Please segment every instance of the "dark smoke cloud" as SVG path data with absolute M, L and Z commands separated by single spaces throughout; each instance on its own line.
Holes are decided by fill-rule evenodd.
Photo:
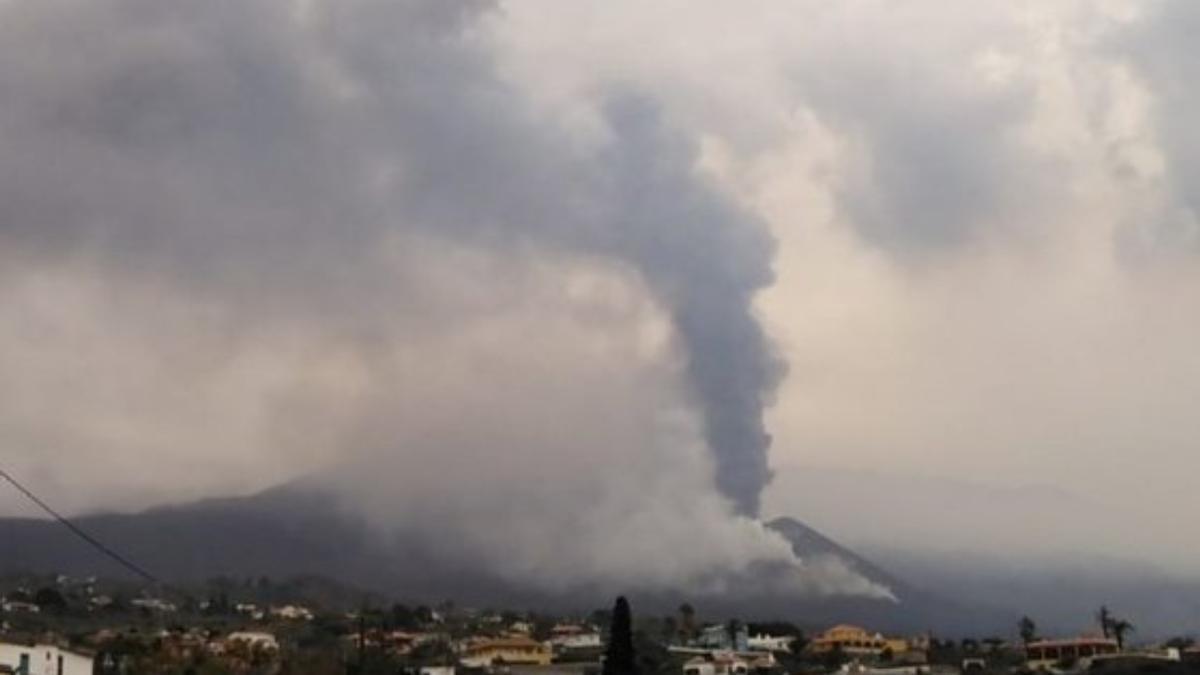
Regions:
M 755 294 L 770 283 L 773 243 L 762 222 L 699 173 L 697 147 L 643 90 L 612 84 L 595 96 L 593 132 L 585 134 L 539 112 L 493 66 L 488 36 L 477 20 L 494 6 L 470 0 L 209 2 L 51 0 L 0 5 L 0 289 L 10 309 L 0 316 L 0 356 L 29 403 L 7 407 L 9 438 L 28 449 L 28 466 L 50 461 L 40 447 L 131 471 L 158 466 L 163 485 L 149 499 L 174 498 L 160 446 L 183 447 L 180 472 L 219 471 L 202 460 L 207 452 L 265 453 L 306 467 L 334 455 L 363 501 L 357 506 L 380 523 L 427 527 L 455 554 L 487 559 L 510 575 L 573 584 L 581 577 L 666 584 L 716 578 L 764 561 L 796 567 L 796 589 L 887 595 L 847 569 L 804 568 L 781 539 L 751 521 L 770 476 L 762 413 L 784 371 L 751 307 Z M 613 347 L 602 334 L 655 324 L 634 299 L 640 293 L 668 325 L 664 363 Z M 597 555 L 614 538 L 628 543 L 616 556 Z M 681 394 L 699 425 L 675 409 Z M 546 551 L 547 532 L 568 545 Z M 697 434 L 709 456 L 692 454 Z
M 718 486 L 743 513 L 754 515 L 769 475 L 762 412 L 782 370 L 749 307 L 755 292 L 770 283 L 771 242 L 762 224 L 695 174 L 696 149 L 665 122 L 650 99 L 614 90 L 601 110 L 609 138 L 594 148 L 575 149 L 562 132 L 525 109 L 518 94 L 493 74 L 471 20 L 489 6 L 479 2 L 209 3 L 202 5 L 125 0 L 99 5 L 60 0 L 6 5 L 5 65 L 0 81 L 7 102 L 1 234 L 8 248 L 36 258 L 81 255 L 98 258 L 111 273 L 149 277 L 226 302 L 254 302 L 253 311 L 345 313 L 347 304 L 386 305 L 388 297 L 374 297 L 393 271 L 371 259 L 381 240 L 405 232 L 504 249 L 531 247 L 610 257 L 636 270 L 672 317 L 716 464 Z
M 760 494 L 770 478 L 767 454 L 769 439 L 763 425 L 762 410 L 784 371 L 751 310 L 753 295 L 772 281 L 769 263 L 773 246 L 763 228 L 752 218 L 696 178 L 689 169 L 696 161 L 694 149 L 683 139 L 664 129 L 654 108 L 643 100 L 621 100 L 609 106 L 609 120 L 623 143 L 609 149 L 606 156 L 615 185 L 606 202 L 619 208 L 610 219 L 620 227 L 618 244 L 622 254 L 634 262 L 668 307 L 688 357 L 688 371 L 703 412 L 706 439 L 717 459 L 717 485 L 746 515 L 758 515 Z

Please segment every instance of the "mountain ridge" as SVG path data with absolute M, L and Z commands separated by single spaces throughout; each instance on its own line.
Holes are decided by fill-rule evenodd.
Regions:
M 603 604 L 610 589 L 580 588 L 558 594 L 513 583 L 465 561 L 451 562 L 430 559 L 417 540 L 398 532 L 391 541 L 341 510 L 335 498 L 303 483 L 290 483 L 244 497 L 219 498 L 153 508 L 134 514 L 96 514 L 74 519 L 87 531 L 167 581 L 196 582 L 219 576 L 288 578 L 302 576 L 326 576 L 357 587 L 433 602 L 448 598 L 485 605 L 577 610 Z M 708 610 L 716 614 L 787 618 L 815 628 L 839 621 L 855 621 L 883 630 L 914 632 L 933 628 L 944 632 L 995 624 L 999 614 L 969 609 L 920 590 L 794 518 L 783 517 L 765 524 L 785 538 L 800 558 L 833 557 L 871 581 L 890 588 L 899 601 L 849 597 L 766 597 L 735 593 L 703 599 Z M 76 575 L 118 576 L 123 572 L 53 521 L 13 518 L 0 519 L 0 541 L 11 542 L 0 562 L 0 571 L 50 571 Z M 640 592 L 640 606 L 650 611 L 673 611 L 685 597 L 679 592 Z

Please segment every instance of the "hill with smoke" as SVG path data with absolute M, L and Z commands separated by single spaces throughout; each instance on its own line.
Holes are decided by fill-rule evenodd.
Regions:
M 473 0 L 215 3 L 55 0 L 0 8 L 0 88 L 12 104 L 4 113 L 0 235 L 6 306 L 47 320 L 43 338 L 5 334 L 24 357 L 5 377 L 38 397 L 14 426 L 30 437 L 85 446 L 117 473 L 148 466 L 166 495 L 193 481 L 237 491 L 239 457 L 272 456 L 294 473 L 331 465 L 324 483 L 381 535 L 421 536 L 442 559 L 483 559 L 503 577 L 553 588 L 628 580 L 659 586 L 719 585 L 762 565 L 785 565 L 790 586 L 819 593 L 887 594 L 852 571 L 808 565 L 754 519 L 769 473 L 763 411 L 785 369 L 753 312 L 754 295 L 771 282 L 772 241 L 761 222 L 708 180 L 699 166 L 699 144 L 662 113 L 651 95 L 616 82 L 598 93 L 579 121 L 550 116 L 494 65 L 480 22 L 493 7 Z M 70 384 L 82 369 L 109 388 L 100 396 Z M 105 468 L 76 477 L 102 492 Z M 65 362 L 68 353 L 89 355 L 87 364 Z
M 381 539 L 372 526 L 338 507 L 339 498 L 303 481 L 279 487 L 248 497 L 205 501 L 153 509 L 139 514 L 86 516 L 78 524 L 137 560 L 168 582 L 190 584 L 216 577 L 241 578 L 266 576 L 278 580 L 299 577 L 324 577 L 405 600 L 433 603 L 449 599 L 472 606 L 539 608 L 560 611 L 589 611 L 619 593 L 630 593 L 644 610 L 672 614 L 682 601 L 693 603 L 711 616 L 784 617 L 819 627 L 833 621 L 853 620 L 893 630 L 915 631 L 933 628 L 948 631 L 991 630 L 1011 624 L 1010 615 L 985 608 L 961 606 L 915 588 L 794 519 L 773 520 L 768 527 L 781 535 L 796 558 L 806 561 L 808 573 L 798 580 L 791 563 L 759 561 L 742 573 L 721 569 L 703 580 L 681 577 L 668 584 L 652 577 L 605 579 L 592 575 L 546 579 L 528 575 L 516 576 L 492 559 L 446 556 L 441 537 L 431 537 L 422 528 L 393 529 L 391 538 Z M 42 520 L 0 519 L 0 535 L 13 546 L 0 564 L 0 573 L 36 570 L 63 572 L 75 576 L 117 576 L 129 573 L 78 540 L 56 523 Z M 813 586 L 820 579 L 862 584 L 850 595 L 840 585 Z M 675 552 L 680 560 L 695 554 L 696 546 Z M 570 541 L 555 541 L 570 556 Z

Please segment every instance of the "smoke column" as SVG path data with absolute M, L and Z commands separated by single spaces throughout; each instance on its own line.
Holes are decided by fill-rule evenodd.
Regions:
M 623 253 L 632 260 L 667 307 L 686 353 L 688 377 L 704 420 L 705 439 L 715 459 L 717 487 L 743 515 L 758 516 L 761 493 L 770 479 L 767 454 L 770 440 L 763 423 L 763 408 L 786 370 L 777 357 L 752 310 L 753 295 L 772 281 L 771 260 L 774 246 L 763 225 L 694 175 L 695 151 L 686 141 L 664 130 L 653 107 L 644 101 L 625 99 L 608 106 L 609 120 L 622 140 L 612 164 L 620 186 L 613 202 L 623 205 L 623 212 L 615 216 L 628 247 Z

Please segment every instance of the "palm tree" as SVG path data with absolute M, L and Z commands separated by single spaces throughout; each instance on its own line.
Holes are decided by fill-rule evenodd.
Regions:
M 1135 627 L 1130 621 L 1122 619 L 1112 619 L 1109 627 L 1113 637 L 1117 642 L 1118 650 L 1123 651 L 1125 642 L 1125 638 L 1127 634 L 1135 631 Z
M 1113 618 L 1106 605 L 1102 605 L 1096 615 L 1096 618 L 1101 628 L 1103 636 L 1107 638 L 1111 637 L 1110 633 L 1112 626 Z
M 606 648 L 602 671 L 603 675 L 638 675 L 638 670 L 632 632 L 632 620 L 630 607 L 625 597 L 617 597 L 613 610 L 610 631 L 610 638 Z
M 1019 634 L 1025 647 L 1028 647 L 1030 643 L 1037 639 L 1036 630 L 1036 623 L 1028 616 L 1023 616 L 1018 623 Z
M 685 640 L 692 639 L 695 628 L 695 610 L 691 604 L 685 602 L 680 606 L 679 611 L 681 619 L 680 622 L 680 630 L 682 635 Z

